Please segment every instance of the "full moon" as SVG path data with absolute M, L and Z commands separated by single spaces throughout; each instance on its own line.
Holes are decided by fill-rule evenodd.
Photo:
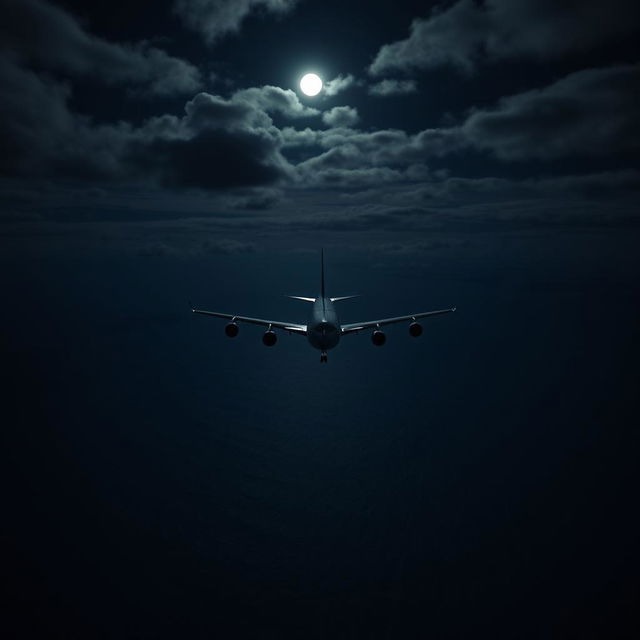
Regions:
M 308 73 L 301 78 L 300 83 L 300 88 L 303 93 L 308 96 L 314 96 L 318 94 L 321 90 L 323 86 L 321 78 L 317 75 L 313 73 Z

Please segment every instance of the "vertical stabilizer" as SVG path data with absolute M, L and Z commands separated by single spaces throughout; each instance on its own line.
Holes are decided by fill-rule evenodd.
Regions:
M 324 298 L 325 296 L 325 289 L 324 268 L 323 249 L 321 249 L 321 297 Z

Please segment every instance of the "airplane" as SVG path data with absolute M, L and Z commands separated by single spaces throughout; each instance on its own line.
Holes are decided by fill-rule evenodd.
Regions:
M 440 315 L 456 311 L 456 307 L 445 309 L 362 322 L 343 324 L 339 322 L 334 303 L 358 297 L 354 295 L 337 297 L 328 297 L 325 293 L 324 262 L 323 250 L 321 253 L 321 276 L 320 291 L 318 297 L 290 296 L 286 297 L 314 304 L 307 325 L 301 324 L 263 319 L 191 308 L 192 313 L 230 320 L 225 327 L 225 334 L 232 339 L 240 333 L 238 323 L 246 323 L 268 327 L 262 338 L 264 346 L 273 347 L 277 341 L 276 329 L 306 336 L 312 347 L 321 351 L 320 362 L 327 363 L 327 351 L 337 346 L 342 336 L 373 328 L 371 336 L 372 343 L 376 346 L 383 346 L 387 340 L 381 326 L 404 322 L 409 322 L 409 334 L 413 337 L 421 336 L 423 330 L 419 319 Z

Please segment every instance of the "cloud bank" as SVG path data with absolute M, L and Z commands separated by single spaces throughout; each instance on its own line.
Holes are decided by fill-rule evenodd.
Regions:
M 108 85 L 123 85 L 133 87 L 139 92 L 157 95 L 169 95 L 177 93 L 192 93 L 202 86 L 199 70 L 187 61 L 174 57 L 144 41 L 132 44 L 113 43 L 93 35 L 84 29 L 73 16 L 61 9 L 43 0 L 5 0 L 0 23 L 0 54 L 28 65 L 74 77 L 96 78 Z
M 549 0 L 490 0 L 480 3 L 474 0 L 459 0 L 452 5 L 436 7 L 428 18 L 418 18 L 412 21 L 409 38 L 381 47 L 369 68 L 369 72 L 375 76 L 398 72 L 410 73 L 418 70 L 450 65 L 470 73 L 479 62 L 519 57 L 538 59 L 550 59 L 569 52 L 582 51 L 612 39 L 633 34 L 640 17 L 640 5 L 634 0 L 614 0 L 604 3 L 599 0 L 568 0 L 562 3 Z

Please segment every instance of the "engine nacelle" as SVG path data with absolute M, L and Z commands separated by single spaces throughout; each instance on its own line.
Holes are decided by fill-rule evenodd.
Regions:
M 229 322 L 225 327 L 225 333 L 228 337 L 232 338 L 237 336 L 239 332 L 239 328 L 236 322 Z
M 270 347 L 275 345 L 277 341 L 277 336 L 274 330 L 268 329 L 263 335 L 262 340 L 264 345 Z
M 384 332 L 379 329 L 373 331 L 371 338 L 372 342 L 375 346 L 381 346 L 385 344 L 386 340 L 386 336 Z
M 419 322 L 413 321 L 409 326 L 409 332 L 412 337 L 418 337 L 422 334 L 423 330 L 422 326 Z

